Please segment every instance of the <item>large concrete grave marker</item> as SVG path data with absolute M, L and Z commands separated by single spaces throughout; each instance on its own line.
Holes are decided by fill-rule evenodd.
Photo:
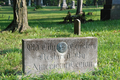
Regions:
M 80 35 L 81 33 L 81 21 L 78 19 L 77 18 L 74 22 L 74 34 Z
M 91 37 L 85 37 L 81 38 L 61 38 L 43 39 L 26 39 L 22 40 L 22 56 L 23 64 L 23 72 L 28 75 L 30 74 L 39 75 L 40 75 L 45 72 L 45 73 L 51 71 L 55 70 L 54 71 L 59 73 L 66 72 L 74 72 L 80 74 L 78 73 L 83 73 L 91 71 L 93 71 L 96 66 L 97 68 L 97 38 Z
M 110 20 L 116 19 L 120 19 L 120 0 L 106 0 L 106 4 L 104 5 L 104 9 L 101 10 L 101 20 L 107 20 L 112 19 Z

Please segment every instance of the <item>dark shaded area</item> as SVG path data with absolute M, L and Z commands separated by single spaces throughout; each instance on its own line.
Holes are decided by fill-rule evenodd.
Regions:
M 17 68 L 18 67 L 13 67 L 15 68 L 10 70 L 8 69 L 4 70 L 4 72 L 0 71 L 0 75 L 2 75 L 3 72 L 4 74 L 5 75 L 12 75 L 10 74 L 17 75 L 15 74 L 20 75 L 22 75 L 22 71 L 18 71 Z M 21 51 L 23 50 L 16 48 L 12 49 L 7 49 L 1 50 L 0 48 L 0 55 L 6 55 L 8 53 L 14 52 L 19 54 L 23 52 Z M 10 63 L 13 64 L 15 63 Z M 2 69 L 2 66 L 1 67 Z M 4 68 L 3 67 L 3 69 L 4 69 Z
M 69 23 L 71 22 L 64 23 L 63 21 L 59 22 L 48 22 L 52 20 L 58 20 L 62 18 L 45 18 L 43 19 L 31 19 L 27 20 L 29 21 L 29 26 L 30 24 L 31 28 L 37 27 L 36 26 L 44 28 L 49 28 L 53 27 L 54 28 L 55 26 L 56 30 L 60 29 L 57 27 L 64 26 L 65 26 L 64 31 L 63 32 L 67 30 L 69 32 L 73 31 L 71 28 L 71 26 L 68 30 L 68 27 L 70 27 L 65 25 L 71 24 L 69 25 L 73 25 L 74 28 L 74 23 Z M 106 28 L 108 30 L 118 30 L 118 28 L 116 28 L 115 24 L 118 25 L 119 24 L 119 20 L 115 20 L 114 22 L 114 20 L 110 21 L 102 21 L 96 20 L 92 21 L 94 20 L 90 20 L 88 21 L 85 23 L 83 23 L 89 25 L 90 23 L 90 25 L 95 23 L 95 25 L 97 22 L 98 26 L 97 24 L 97 29 L 101 29 L 98 31 L 104 30 Z M 82 27 L 82 31 L 91 31 L 97 31 L 95 30 L 96 28 L 96 24 L 95 26 L 91 28 L 89 28 L 89 30 L 88 29 L 89 26 L 83 26 L 85 25 L 81 26 Z M 4 27 L 0 27 L 1 30 L 5 28 L 5 26 L 9 25 L 10 22 L 4 22 L 6 23 L 1 22 L 3 23 L 0 22 L 0 25 Z M 111 28 L 110 26 L 115 26 Z M 44 20 L 48 19 L 47 20 L 47 21 Z M 57 25 L 59 26 L 56 26 Z M 104 25 L 106 26 L 103 26 Z
M 22 50 L 17 48 L 13 48 L 15 49 L 8 49 L 0 50 L 0 55 L 5 55 L 5 54 L 13 52 L 18 53 L 22 53 Z
M 13 75 L 22 75 L 22 71 L 19 71 L 15 69 L 14 71 L 13 69 L 11 70 L 6 69 L 4 72 L 4 76 L 5 75 L 9 75 L 8 76 L 12 74 Z M 1 74 L 2 76 L 3 72 L 0 72 L 0 76 Z
M 31 28 L 38 26 L 38 27 L 47 28 L 55 27 L 57 31 L 57 27 L 59 29 L 60 26 L 65 26 L 63 30 L 62 28 L 63 32 L 66 30 L 69 32 L 72 32 L 73 30 L 71 27 L 68 29 L 69 25 L 68 24 L 72 25 L 73 27 L 74 25 L 73 21 L 72 23 L 68 22 L 66 23 L 62 22 L 64 21 L 63 17 L 55 18 L 54 19 L 54 14 L 53 14 L 53 18 L 51 17 L 52 18 L 47 17 L 49 18 L 43 18 L 45 17 L 41 18 L 36 16 L 34 17 L 38 19 L 28 19 L 28 20 L 30 27 L 33 27 Z M 107 26 L 102 26 L 105 25 L 103 24 L 108 25 L 107 28 L 110 30 L 114 30 L 112 29 L 119 30 L 114 27 L 112 28 L 114 29 L 108 27 L 114 25 L 114 23 L 115 23 L 119 24 L 117 20 L 116 22 L 114 21 L 110 21 L 110 25 L 108 20 L 108 22 L 97 21 L 90 19 L 89 20 L 85 22 L 88 22 L 83 24 L 88 24 L 89 25 L 89 24 L 93 24 L 97 22 L 98 26 L 97 24 L 97 27 L 100 27 L 97 29 L 104 30 L 106 27 Z M 42 9 L 47 9 L 45 8 L 49 9 L 46 11 L 42 10 L 36 11 L 31 11 L 31 9 L 28 9 L 28 15 L 34 13 L 38 15 L 40 13 L 45 14 L 55 13 L 60 14 L 64 12 L 66 12 L 66 14 L 68 10 L 62 11 L 55 11 L 59 8 L 55 7 L 54 8 L 52 11 L 52 9 L 53 7 L 45 7 Z M 3 26 L 1 27 L 0 28 L 1 30 L 5 29 L 5 26 L 8 26 L 10 24 L 10 20 L 8 23 L 8 21 L 4 19 L 5 20 L 0 20 L 3 21 L 7 21 L 5 22 L 0 22 L 0 26 Z M 95 28 L 96 30 L 96 26 L 93 27 L 91 28 L 89 28 L 89 30 L 85 28 L 88 28 L 89 26 L 85 26 L 83 25 L 82 27 L 82 31 L 96 31 Z M 90 12 L 94 12 L 92 11 L 97 12 L 101 10 L 99 8 L 95 9 L 90 8 L 88 11 L 88 9 L 84 9 L 84 10 L 85 13 Z M 99 16 L 100 15 L 85 15 L 89 17 Z M 9 10 L 11 8 L 4 8 L 5 10 Z M 74 11 L 75 10 L 71 11 L 73 10 L 70 11 L 73 15 Z M 64 17 L 66 16 L 65 14 Z M 61 21 L 56 21 L 59 20 Z M 68 26 L 66 26 L 67 24 Z M 56 22 L 53 22 L 54 21 Z
M 30 23 L 36 20 L 36 21 L 40 21 L 41 22 L 47 20 L 45 21 L 50 20 L 61 20 L 63 18 L 43 18 L 41 19 L 29 19 L 29 21 Z M 54 22 L 53 21 L 53 23 L 54 23 Z
M 101 10 L 101 20 L 109 20 L 112 19 L 110 20 L 120 19 L 120 2 L 117 0 L 116 1 L 110 0 L 106 0 L 106 4 L 104 5 L 104 9 Z

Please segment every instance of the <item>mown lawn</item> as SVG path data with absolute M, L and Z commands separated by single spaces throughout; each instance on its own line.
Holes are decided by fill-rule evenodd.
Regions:
M 97 37 L 98 39 L 98 69 L 95 71 L 90 73 L 82 74 L 78 75 L 73 73 L 65 73 L 63 74 L 51 73 L 51 75 L 44 75 L 41 77 L 30 78 L 29 76 L 21 78 L 24 80 L 72 80 L 120 80 L 120 20 L 116 20 L 100 21 L 100 9 L 102 9 L 102 7 L 96 8 L 92 6 L 93 7 L 84 7 L 83 10 L 86 14 L 89 12 L 93 12 L 93 16 L 86 15 L 87 20 L 91 19 L 95 20 L 93 22 L 89 22 L 82 24 L 81 25 L 81 35 L 79 36 L 74 34 L 74 24 L 72 23 L 65 23 L 67 24 L 60 23 L 64 20 L 62 18 L 66 16 L 67 12 L 70 11 L 73 16 L 76 12 L 76 10 L 68 10 L 60 11 L 60 8 L 54 6 L 48 7 L 43 7 L 43 9 L 39 9 L 35 11 L 34 12 L 34 7 L 28 7 L 28 19 L 31 29 L 29 29 L 23 33 L 14 32 L 16 33 L 6 32 L 0 33 L 0 80 L 17 80 L 19 79 L 18 75 L 22 75 L 22 39 L 50 38 L 67 37 Z M 12 21 L 13 17 L 12 7 L 5 6 L 0 8 L 0 30 L 4 29 Z M 9 21 L 8 19 L 9 15 L 10 17 Z

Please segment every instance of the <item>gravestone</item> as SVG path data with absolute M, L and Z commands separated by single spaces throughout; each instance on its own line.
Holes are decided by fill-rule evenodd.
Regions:
M 82 38 L 61 38 L 43 39 L 26 39 L 22 40 L 22 58 L 23 72 L 27 75 L 33 74 L 34 75 L 41 75 L 43 73 L 49 73 L 50 71 L 54 71 L 59 73 L 66 72 L 73 72 L 78 73 L 78 74 L 87 72 L 95 70 L 93 69 L 97 67 L 97 38 L 91 37 L 84 37 Z
M 81 21 L 78 19 L 77 18 L 74 22 L 74 34 L 80 35 L 81 33 Z
M 11 3 L 11 2 L 12 1 L 8 0 L 8 4 L 10 7 Z
M 72 4 L 71 9 L 75 9 L 75 1 L 72 1 Z
M 106 4 L 104 5 L 104 9 L 101 10 L 101 20 L 107 20 L 111 19 L 112 20 L 116 19 L 120 19 L 120 0 L 106 0 Z
M 8 16 L 8 22 L 10 20 L 10 16 Z
M 63 3 L 61 5 L 61 10 L 67 9 L 68 8 L 66 2 L 66 0 L 63 0 Z

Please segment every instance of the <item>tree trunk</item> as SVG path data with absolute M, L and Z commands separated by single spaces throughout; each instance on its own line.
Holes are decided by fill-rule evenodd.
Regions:
M 34 0 L 34 3 L 36 7 L 36 0 Z
M 12 1 L 8 0 L 8 4 L 10 7 L 11 3 L 11 2 Z
M 29 0 L 29 5 L 27 6 L 31 6 L 31 0 Z
M 76 15 L 84 13 L 82 11 L 82 8 L 83 0 L 77 0 L 77 10 Z
M 94 7 L 95 5 L 97 9 L 98 7 L 98 5 L 97 0 L 94 0 Z
M 41 0 L 41 7 L 43 4 L 43 0 Z
M 22 32 L 27 29 L 30 28 L 28 24 L 27 13 L 27 11 L 26 0 L 13 0 L 13 5 L 14 3 L 13 8 L 14 18 L 12 22 L 9 24 L 7 28 L 2 31 L 5 31 L 10 30 L 8 31 L 12 30 L 12 32 L 17 31 Z
M 59 0 L 58 8 L 59 7 L 61 6 L 61 0 Z
M 96 5 L 96 1 L 98 0 L 94 0 L 94 7 Z

